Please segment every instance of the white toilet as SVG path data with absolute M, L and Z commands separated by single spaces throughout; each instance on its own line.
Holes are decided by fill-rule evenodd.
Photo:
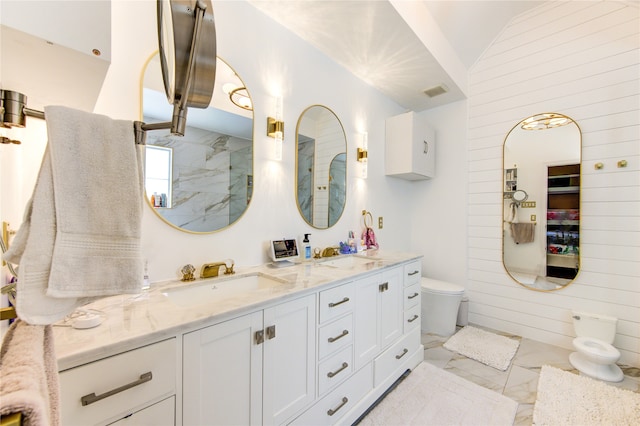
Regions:
M 573 345 L 577 352 L 571 353 L 569 359 L 571 364 L 583 374 L 596 379 L 613 382 L 619 382 L 623 380 L 624 376 L 621 370 L 615 363 L 620 358 L 620 352 L 612 345 L 616 332 L 617 318 L 582 312 L 572 311 L 575 332 L 577 337 L 573 341 Z
M 421 325 L 421 331 L 425 333 L 431 333 L 443 336 L 452 336 L 455 332 L 459 306 L 463 296 L 464 291 L 464 287 L 453 283 L 426 278 L 423 277 L 421 283 L 422 314 Z

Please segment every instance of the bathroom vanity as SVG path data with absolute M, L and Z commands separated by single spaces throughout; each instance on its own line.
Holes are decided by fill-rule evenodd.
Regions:
M 88 307 L 104 312 L 105 322 L 94 329 L 78 330 L 68 327 L 55 327 L 56 352 L 60 371 L 62 423 L 66 425 L 108 424 L 198 425 L 211 424 L 352 424 L 407 370 L 416 367 L 423 359 L 423 348 L 420 342 L 420 292 L 421 258 L 411 254 L 378 252 L 373 256 L 341 256 L 322 262 L 301 263 L 287 268 L 255 267 L 237 270 L 236 275 L 184 283 L 177 281 L 157 283 L 139 296 L 123 295 L 101 300 Z

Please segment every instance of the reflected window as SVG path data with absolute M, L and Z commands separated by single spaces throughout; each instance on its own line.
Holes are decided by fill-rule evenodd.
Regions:
M 171 208 L 171 197 L 173 158 L 173 151 L 171 148 L 152 145 L 146 145 L 145 164 L 145 189 L 151 205 L 157 208 Z

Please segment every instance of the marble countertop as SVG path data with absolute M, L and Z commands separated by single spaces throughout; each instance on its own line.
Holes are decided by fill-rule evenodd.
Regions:
M 83 308 L 99 311 L 104 320 L 101 325 L 90 329 L 78 330 L 60 322 L 54 326 L 55 348 L 60 371 L 191 331 L 284 301 L 305 295 L 326 287 L 348 281 L 362 274 L 372 273 L 421 257 L 410 253 L 376 251 L 367 255 L 349 255 L 301 263 L 286 267 L 278 268 L 268 265 L 244 268 L 236 266 L 236 275 L 202 279 L 186 283 L 176 280 L 153 283 L 150 288 L 137 295 L 120 295 L 101 299 Z M 225 281 L 256 274 L 265 275 L 279 280 L 281 284 L 250 291 L 228 292 L 218 300 L 189 304 L 178 304 L 167 297 L 168 290 L 198 286 L 221 285 Z M 346 261 L 345 265 L 329 266 L 330 261 L 346 259 L 353 256 L 353 262 Z

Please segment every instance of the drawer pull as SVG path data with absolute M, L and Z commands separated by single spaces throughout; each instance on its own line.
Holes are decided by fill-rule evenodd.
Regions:
M 337 370 L 336 371 L 327 373 L 328 378 L 332 378 L 348 367 L 348 363 L 344 362 L 343 362 L 341 367 Z
M 152 380 L 152 372 L 148 372 L 143 374 L 142 374 L 138 380 L 109 391 L 98 396 L 94 393 L 89 394 L 81 397 L 82 406 L 86 406 L 129 389 Z
M 415 270 L 412 272 L 408 273 L 409 276 L 412 276 L 419 273 L 419 270 Z
M 338 306 L 349 301 L 350 300 L 348 297 L 344 297 L 341 301 L 334 303 L 332 302 L 328 304 L 328 308 L 329 306 L 330 308 Z
M 417 293 L 412 294 L 414 295 L 408 296 L 408 299 L 412 299 L 418 296 L 420 294 L 416 292 Z
M 343 337 L 344 337 L 349 334 L 349 331 L 345 329 L 341 334 L 335 337 L 329 337 L 328 340 L 329 343 L 332 343 Z
M 400 359 L 408 353 L 408 349 L 406 348 L 405 347 L 403 351 L 400 355 L 396 355 L 395 357 L 396 359 Z
M 347 397 L 343 397 L 339 406 L 334 409 L 330 409 L 326 412 L 329 416 L 333 416 L 336 413 L 348 402 L 348 398 Z
M 411 318 L 407 320 L 410 323 L 416 320 L 416 318 L 417 320 L 419 316 L 417 314 L 413 314 L 415 315 Z
M 272 339 L 276 337 L 276 327 L 277 326 L 273 325 L 266 328 L 266 333 L 267 339 Z
M 386 282 L 384 283 L 379 285 L 379 292 L 389 291 L 388 290 L 388 282 Z

